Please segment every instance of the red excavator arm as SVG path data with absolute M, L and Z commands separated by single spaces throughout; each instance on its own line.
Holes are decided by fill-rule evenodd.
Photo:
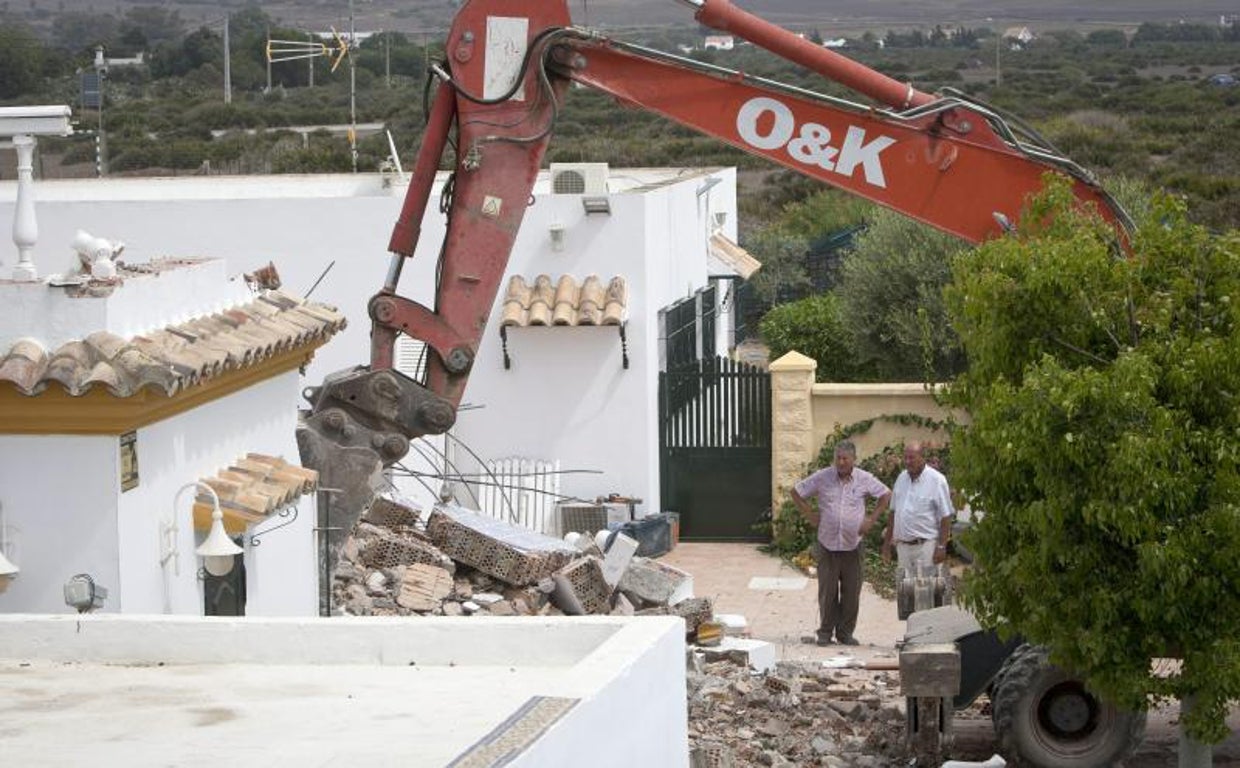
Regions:
M 446 46 L 446 60 L 431 70 L 438 83 L 407 197 L 389 244 L 394 255 L 385 285 L 369 304 L 373 322 L 371 365 L 335 374 L 307 394 L 314 408 L 300 434 L 304 464 L 323 467 L 331 451 L 347 448 L 375 451 L 384 465 L 403 457 L 410 438 L 445 431 L 451 426 L 568 84 L 573 81 L 611 94 L 626 105 L 650 110 L 739 148 L 868 199 L 975 243 L 1010 229 L 1028 196 L 1039 189 L 1047 170 L 1072 176 L 1077 196 L 1122 229 L 1128 225 L 1122 210 L 1086 173 L 1035 135 L 989 108 L 958 93 L 925 94 L 739 10 L 724 0 L 685 0 L 702 24 L 735 34 L 872 98 L 880 107 L 841 100 L 610 39 L 571 25 L 565 0 L 469 0 L 456 15 Z M 450 147 L 453 152 L 446 237 L 442 247 L 435 305 L 429 308 L 396 294 L 404 259 L 413 255 L 440 159 Z M 414 382 L 393 369 L 393 345 L 399 332 L 425 341 L 431 350 L 425 382 Z

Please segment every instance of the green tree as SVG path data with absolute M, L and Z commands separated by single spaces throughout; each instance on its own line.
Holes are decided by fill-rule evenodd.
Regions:
M 840 282 L 836 288 L 859 370 L 869 370 L 880 381 L 922 381 L 928 376 L 938 380 L 947 379 L 962 370 L 964 361 L 956 335 L 949 323 L 941 292 L 951 279 L 951 257 L 965 248 L 965 242 L 889 210 L 874 208 L 867 225 L 842 263 Z
M 771 350 L 771 359 L 777 359 L 788 352 L 794 350 L 817 361 L 816 377 L 818 381 L 854 381 L 857 377 L 855 358 L 848 344 L 848 335 L 836 297 L 832 294 L 823 294 L 780 305 L 769 311 L 760 321 L 759 330 L 763 340 Z
M 1099 693 L 1128 708 L 1144 708 L 1152 698 L 1195 696 L 1195 705 L 1185 724 L 1193 737 L 1210 742 L 1224 738 L 1227 703 L 1240 698 L 1240 559 L 1240 407 L 1240 234 L 1215 235 L 1188 222 L 1183 204 L 1166 198 L 1158 200 L 1133 237 L 1127 258 L 1116 250 L 1111 230 L 1077 210 L 1068 183 L 1055 179 L 1031 205 L 1018 236 L 999 239 L 956 257 L 947 300 L 971 365 L 950 389 L 954 404 L 967 408 L 973 420 L 953 436 L 955 480 L 986 513 L 967 541 L 982 564 L 966 581 L 964 597 L 985 625 L 1005 627 L 1052 648 L 1055 661 L 1082 674 Z M 1153 675 L 1149 659 L 1170 654 L 1183 658 L 1183 668 L 1169 677 Z
M 744 246 L 764 265 L 750 280 L 759 299 L 768 305 L 787 299 L 809 287 L 810 283 L 805 267 L 804 258 L 809 246 L 804 237 L 784 233 L 776 227 L 767 227 L 753 232 L 743 240 Z
M 56 16 L 52 24 L 52 42 L 56 46 L 75 53 L 92 50 L 95 46 L 110 43 L 116 36 L 118 29 L 118 22 L 115 16 L 107 13 L 99 13 L 80 11 L 71 11 Z
M 43 48 L 36 37 L 26 27 L 16 24 L 0 24 L 0 99 L 10 99 L 36 91 L 41 81 L 41 63 L 44 56 Z

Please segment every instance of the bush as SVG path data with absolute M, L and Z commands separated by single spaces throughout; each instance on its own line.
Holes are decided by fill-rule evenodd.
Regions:
M 840 314 L 838 301 L 833 294 L 824 294 L 777 306 L 766 314 L 759 323 L 761 337 L 770 349 L 772 360 L 794 350 L 818 361 L 816 376 L 818 381 L 855 381 L 856 368 L 855 355 L 847 342 L 848 335 Z

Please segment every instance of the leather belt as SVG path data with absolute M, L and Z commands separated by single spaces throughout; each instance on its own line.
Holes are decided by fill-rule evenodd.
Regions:
M 920 539 L 904 540 L 897 540 L 897 543 L 901 544 L 912 545 L 918 545 L 923 544 L 931 540 L 927 538 L 918 538 Z

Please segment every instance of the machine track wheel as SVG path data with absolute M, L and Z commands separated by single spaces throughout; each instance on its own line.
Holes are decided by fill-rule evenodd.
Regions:
M 1146 713 L 1124 711 L 1092 694 L 1079 679 L 1051 664 L 1045 648 L 1022 644 L 1008 659 L 996 677 L 992 689 L 992 718 L 1002 753 L 1015 765 L 1036 768 L 1102 768 L 1115 765 L 1134 752 L 1144 735 Z

